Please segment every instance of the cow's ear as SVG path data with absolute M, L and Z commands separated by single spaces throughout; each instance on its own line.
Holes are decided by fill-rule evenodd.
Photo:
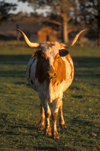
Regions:
M 32 56 L 35 56 L 36 50 L 32 52 Z
M 35 50 L 37 51 L 33 51 L 32 56 L 36 57 L 38 59 L 41 57 L 42 53 L 42 51 L 40 50 Z
M 69 51 L 66 49 L 61 49 L 59 50 L 59 54 L 62 58 L 63 57 L 69 54 Z

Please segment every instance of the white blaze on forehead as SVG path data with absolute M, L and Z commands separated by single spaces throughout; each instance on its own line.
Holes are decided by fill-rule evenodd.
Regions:
M 55 59 L 56 54 L 59 53 L 60 45 L 58 42 L 44 42 L 46 43 L 41 43 L 41 48 L 43 53 L 44 51 L 49 59 L 50 65 L 53 65 L 54 57 Z
M 58 53 L 60 48 L 60 44 L 57 42 L 50 42 L 52 43 L 48 42 L 44 42 L 46 43 L 41 43 L 41 48 L 43 53 L 44 51 L 46 53 L 48 57 L 55 57 L 57 53 Z M 51 47 L 50 45 L 51 43 Z

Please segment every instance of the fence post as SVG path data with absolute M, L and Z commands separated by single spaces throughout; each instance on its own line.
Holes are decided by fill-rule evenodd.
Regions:
M 19 37 L 19 32 L 17 30 L 17 45 L 19 45 L 20 38 Z M 19 24 L 17 24 L 16 27 L 16 29 L 19 29 Z

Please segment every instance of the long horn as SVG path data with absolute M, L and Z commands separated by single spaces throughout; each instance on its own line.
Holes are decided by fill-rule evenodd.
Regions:
M 29 40 L 23 31 L 19 29 L 16 30 L 19 31 L 24 37 L 26 44 L 31 47 L 37 47 L 41 44 L 37 43 L 33 43 L 29 41 Z
M 88 29 L 83 29 L 85 30 L 80 31 L 74 38 L 73 40 L 67 43 L 62 43 L 65 44 L 66 47 L 69 47 L 74 45 L 81 33 L 87 30 Z

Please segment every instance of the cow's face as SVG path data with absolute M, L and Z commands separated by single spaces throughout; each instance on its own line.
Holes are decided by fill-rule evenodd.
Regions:
M 66 77 L 66 70 L 65 63 L 62 58 L 63 57 L 67 55 L 68 55 L 69 51 L 64 48 L 62 44 L 60 44 L 57 42 L 44 42 L 46 43 L 41 43 L 40 48 L 32 54 L 35 58 L 36 56 L 37 61 L 36 72 L 35 77 L 39 79 L 37 80 L 41 83 L 43 83 L 45 79 L 47 82 L 51 82 L 53 86 L 56 82 L 60 82 L 61 83 Z

